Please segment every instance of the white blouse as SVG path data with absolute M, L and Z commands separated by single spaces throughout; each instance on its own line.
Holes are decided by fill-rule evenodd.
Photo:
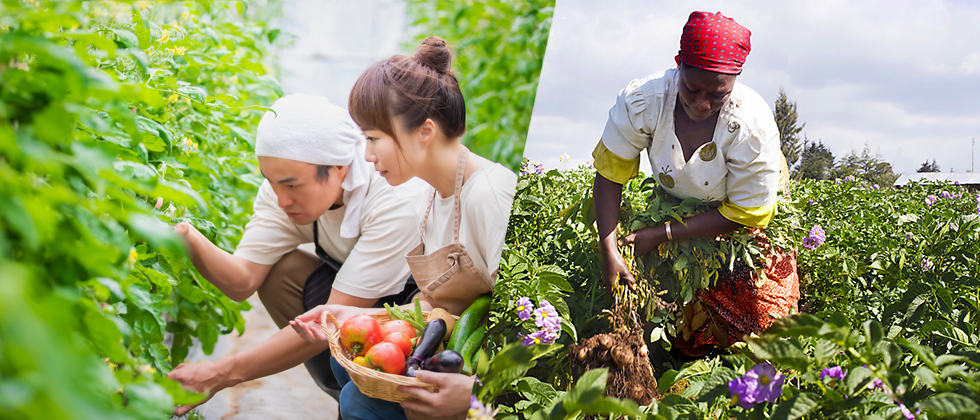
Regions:
M 721 202 L 720 212 L 728 219 L 749 226 L 764 227 L 774 215 L 782 156 L 780 148 L 778 129 L 768 104 L 753 90 L 736 82 L 727 104 L 721 109 L 712 139 L 695 151 L 690 160 L 685 161 L 680 143 L 675 134 L 674 115 L 679 79 L 679 70 L 675 68 L 643 79 L 634 80 L 621 92 L 612 108 L 600 142 L 593 155 L 598 172 L 614 182 L 623 183 L 637 174 L 640 152 L 646 149 L 656 181 L 667 191 L 678 198 L 696 197 L 707 202 Z

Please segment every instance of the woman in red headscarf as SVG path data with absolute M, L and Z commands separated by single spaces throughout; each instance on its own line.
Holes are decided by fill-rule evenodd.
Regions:
M 744 227 L 756 228 L 759 243 L 768 244 L 762 230 L 774 217 L 781 168 L 784 161 L 780 150 L 779 133 L 769 106 L 755 91 L 735 81 L 750 50 L 750 31 L 720 13 L 693 12 L 690 16 L 682 35 L 677 67 L 642 79 L 633 80 L 620 94 L 612 108 L 600 142 L 593 153 L 597 173 L 594 184 L 594 202 L 602 253 L 603 279 L 610 287 L 617 278 L 631 286 L 636 283 L 617 246 L 632 243 L 636 257 L 644 255 L 666 241 L 715 236 Z M 696 299 L 725 321 L 719 326 L 729 333 L 721 341 L 708 332 L 710 320 L 687 340 L 676 338 L 673 344 L 689 356 L 700 356 L 717 345 L 728 346 L 749 334 L 769 328 L 774 318 L 796 312 L 799 298 L 799 284 L 794 256 L 771 249 L 767 261 L 767 280 L 760 288 L 755 285 L 753 270 L 721 277 L 714 288 L 703 291 Z M 679 198 L 697 197 L 707 202 L 719 202 L 718 207 L 676 223 L 644 228 L 618 242 L 616 232 L 623 184 L 638 174 L 640 155 L 645 148 L 658 184 L 667 192 Z

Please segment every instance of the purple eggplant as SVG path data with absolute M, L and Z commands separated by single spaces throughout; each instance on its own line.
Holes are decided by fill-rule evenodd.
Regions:
M 435 318 L 427 323 L 418 341 L 415 349 L 406 361 L 406 376 L 415 377 L 414 373 L 422 366 L 424 361 L 435 353 L 446 334 L 447 330 L 447 324 L 442 318 Z
M 423 363 L 422 369 L 435 372 L 450 373 L 460 373 L 463 368 L 463 358 L 458 352 L 451 350 L 445 350 L 434 355 Z

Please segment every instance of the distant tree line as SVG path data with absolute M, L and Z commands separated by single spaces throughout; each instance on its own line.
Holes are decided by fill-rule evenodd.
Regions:
M 799 123 L 796 102 L 790 100 L 782 88 L 775 103 L 775 120 L 780 133 L 780 143 L 782 152 L 791 170 L 791 177 L 795 179 L 815 179 L 819 180 L 843 178 L 850 176 L 883 186 L 892 185 L 898 177 L 890 163 L 871 151 L 867 145 L 859 152 L 853 150 L 838 160 L 834 154 L 821 140 L 811 141 L 802 133 L 805 123 Z M 931 162 L 927 159 L 917 171 L 922 172 L 940 172 L 940 168 L 934 158 Z

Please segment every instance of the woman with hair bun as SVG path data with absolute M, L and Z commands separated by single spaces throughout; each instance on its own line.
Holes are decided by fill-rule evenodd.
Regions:
M 471 153 L 459 140 L 465 131 L 465 103 L 452 67 L 453 52 L 441 37 L 429 37 L 409 56 L 397 55 L 369 67 L 354 84 L 349 101 L 349 112 L 368 140 L 366 158 L 391 185 L 399 185 L 417 176 L 431 187 L 421 194 L 418 203 L 420 243 L 407 256 L 409 266 L 420 290 L 422 305 L 426 309 L 440 307 L 458 316 L 480 296 L 493 290 L 517 179 L 517 175 L 501 165 Z M 421 381 L 438 385 L 440 390 L 434 393 L 418 388 L 400 387 L 401 391 L 412 394 L 417 400 L 398 404 L 366 397 L 352 384 L 339 364 L 334 363 L 334 371 L 343 386 L 340 399 L 340 414 L 344 419 L 442 418 L 464 418 L 469 405 L 474 378 L 465 375 L 418 371 L 416 377 Z M 374 310 L 323 304 L 290 322 L 301 336 L 311 341 L 325 341 L 326 337 L 318 323 L 321 312 L 327 309 L 342 322 L 349 317 Z

